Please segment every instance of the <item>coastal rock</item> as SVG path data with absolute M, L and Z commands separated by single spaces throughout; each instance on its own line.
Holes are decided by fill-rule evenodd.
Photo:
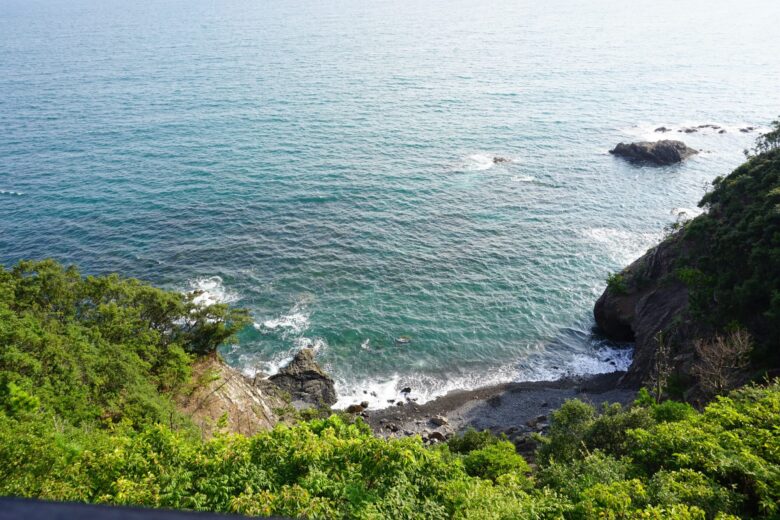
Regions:
M 434 431 L 429 434 L 428 439 L 429 441 L 434 442 L 445 442 L 446 438 L 444 434 L 438 431 Z
M 430 419 L 430 422 L 434 425 L 438 427 L 443 426 L 448 424 L 448 422 L 446 418 L 442 416 L 435 416 Z
M 668 140 L 662 140 L 655 142 L 619 143 L 614 149 L 610 150 L 611 154 L 621 157 L 631 162 L 658 165 L 668 165 L 680 162 L 699 152 L 687 146 L 682 141 Z
M 659 127 L 654 130 L 655 132 L 664 133 L 672 131 L 673 130 L 664 126 L 660 126 L 662 127 Z
M 619 282 L 607 288 L 595 304 L 594 315 L 599 330 L 609 339 L 620 342 L 635 342 L 633 362 L 620 384 L 633 386 L 643 384 L 650 374 L 656 350 L 656 334 L 663 331 L 670 340 L 691 335 L 690 325 L 684 318 L 688 309 L 688 289 L 674 274 L 675 262 L 685 250 L 683 241 L 676 234 L 650 250 L 619 274 Z
M 207 437 L 219 430 L 248 435 L 273 428 L 281 419 L 274 411 L 283 408 L 287 405 L 280 391 L 266 380 L 255 380 L 245 376 L 239 371 L 226 364 L 215 354 L 200 359 L 193 365 L 192 376 L 194 391 L 182 396 L 177 404 L 182 412 L 190 417 L 202 430 Z M 223 417 L 227 419 L 223 426 L 219 424 Z
M 312 405 L 317 406 L 334 404 L 337 400 L 333 379 L 314 361 L 314 351 L 309 348 L 304 348 L 298 352 L 290 363 L 269 379 L 273 384 L 290 394 L 295 405 Z
M 363 412 L 366 408 L 361 405 L 357 404 L 353 404 L 353 405 L 348 406 L 345 411 L 349 413 L 355 414 Z
M 497 156 L 493 158 L 493 163 L 495 164 L 506 163 L 511 162 L 511 160 L 507 158 L 498 156 Z

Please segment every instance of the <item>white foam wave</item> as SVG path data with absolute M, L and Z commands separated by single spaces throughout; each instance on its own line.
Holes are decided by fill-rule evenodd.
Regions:
M 515 182 L 533 182 L 537 179 L 536 178 L 532 176 L 526 176 L 518 175 L 520 176 L 515 176 L 511 179 Z
M 696 208 L 674 207 L 669 213 L 676 218 L 678 222 L 683 222 L 694 218 L 702 214 L 704 210 L 700 208 Z
M 231 303 L 237 301 L 240 297 L 237 293 L 227 290 L 224 285 L 222 278 L 218 276 L 213 276 L 209 277 L 201 277 L 190 281 L 190 290 L 199 293 L 193 300 L 193 303 L 200 305 L 209 305 L 221 303 Z
M 605 248 L 610 257 L 616 264 L 625 265 L 640 257 L 648 249 L 657 243 L 662 239 L 662 232 L 633 232 L 621 229 L 598 227 L 585 229 L 582 233 L 587 239 L 600 246 Z
M 260 323 L 254 323 L 255 328 L 263 332 L 278 331 L 285 335 L 293 334 L 294 335 L 300 334 L 308 328 L 309 324 L 310 312 L 308 311 L 306 303 L 302 301 L 295 304 L 288 312 L 277 317 L 268 319 Z
M 476 154 L 472 154 L 467 156 L 464 161 L 464 168 L 468 171 L 482 171 L 490 169 L 496 164 L 494 161 L 494 156 L 485 154 L 478 153 Z
M 297 349 L 310 348 L 317 352 L 323 350 L 327 347 L 327 343 L 324 338 L 317 337 L 313 338 L 303 337 L 298 337 L 294 342 Z
M 22 196 L 25 194 L 22 192 L 11 190 L 0 190 L 0 195 Z
M 567 359 L 556 364 L 551 363 L 548 356 L 542 351 L 524 361 L 519 371 L 518 381 L 552 381 L 565 377 L 602 374 L 617 371 L 624 371 L 628 369 L 633 359 L 633 350 L 628 348 L 622 349 L 616 349 L 604 346 L 587 353 L 576 353 Z
M 436 377 L 422 374 L 402 375 L 395 373 L 386 377 L 357 381 L 336 377 L 336 388 L 339 399 L 333 408 L 342 409 L 352 404 L 367 401 L 371 409 L 382 409 L 410 399 L 422 404 L 453 391 L 462 390 L 470 390 L 502 383 L 529 381 L 554 381 L 563 377 L 583 375 L 593 375 L 627 370 L 632 360 L 632 349 L 615 349 L 604 346 L 587 353 L 577 353 L 559 364 L 552 364 L 544 351 L 539 351 L 525 359 L 519 365 L 512 364 L 485 372 L 470 374 L 454 374 L 443 377 Z M 404 388 L 411 388 L 411 393 L 401 393 Z

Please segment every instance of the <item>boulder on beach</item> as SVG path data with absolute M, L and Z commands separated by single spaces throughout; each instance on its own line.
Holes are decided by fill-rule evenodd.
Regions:
M 662 140 L 655 142 L 619 143 L 614 149 L 610 150 L 611 154 L 621 157 L 634 163 L 642 163 L 663 166 L 678 163 L 699 152 L 689 147 L 680 141 L 672 140 Z
M 268 378 L 272 383 L 290 394 L 294 404 L 301 402 L 310 405 L 331 405 L 337 402 L 337 398 L 333 379 L 314 361 L 314 350 L 306 347 L 297 353 L 292 361 L 277 374 Z

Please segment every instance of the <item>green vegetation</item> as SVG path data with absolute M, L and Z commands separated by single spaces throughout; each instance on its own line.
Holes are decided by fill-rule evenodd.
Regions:
M 712 403 L 702 413 L 685 404 L 668 401 L 658 404 L 648 391 L 641 391 L 633 406 L 608 405 L 599 410 L 581 401 L 569 401 L 551 415 L 550 433 L 541 437 L 533 469 L 506 438 L 472 430 L 443 444 L 426 447 L 419 437 L 386 440 L 374 436 L 365 423 L 342 416 L 318 417 L 248 437 L 221 432 L 206 440 L 174 406 L 174 397 L 191 389 L 190 367 L 196 356 L 208 354 L 246 323 L 246 313 L 223 306 L 198 307 L 193 296 L 171 293 L 115 276 L 81 278 L 77 270 L 46 261 L 21 263 L 9 270 L 0 270 L 0 494 L 50 499 L 312 518 L 473 518 L 477 519 L 706 518 L 778 518 L 780 508 L 780 382 L 742 388 Z
M 246 312 L 218 305 L 204 307 L 193 304 L 194 294 L 185 295 L 161 290 L 132 279 L 123 279 L 115 275 L 82 278 L 75 268 L 64 268 L 52 260 L 37 262 L 21 262 L 10 270 L 0 269 L 0 407 L 11 415 L 35 408 L 51 420 L 76 426 L 108 427 L 113 424 L 149 425 L 161 422 L 183 424 L 187 420 L 178 416 L 172 403 L 174 394 L 186 390 L 193 356 L 212 352 L 248 321 Z
M 705 196 L 699 204 L 710 210 L 685 225 L 683 233 L 683 246 L 685 253 L 675 274 L 690 288 L 691 309 L 697 321 L 716 332 L 727 332 L 738 329 L 746 329 L 755 341 L 754 360 L 764 366 L 775 367 L 780 366 L 780 276 L 780 166 L 780 149 L 775 148 L 750 159 L 728 176 L 714 180 L 714 189 Z M 775 131 L 780 132 L 780 123 Z
M 621 273 L 613 273 L 607 276 L 607 285 L 609 290 L 615 294 L 622 295 L 627 294 L 628 291 L 624 275 Z

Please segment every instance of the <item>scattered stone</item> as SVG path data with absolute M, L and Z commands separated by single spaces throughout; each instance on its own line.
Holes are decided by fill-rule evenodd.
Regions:
M 621 157 L 633 163 L 641 163 L 657 165 L 668 165 L 680 162 L 699 152 L 687 146 L 682 141 L 666 140 L 654 142 L 619 143 L 610 153 Z
M 756 129 L 756 128 L 752 126 L 747 126 L 749 127 L 740 128 L 740 132 L 745 133 L 749 133 Z
M 717 132 L 720 134 L 725 134 L 726 132 L 726 130 L 724 129 L 722 129 Z
M 398 401 L 396 404 L 396 406 L 400 407 L 404 406 L 404 403 L 402 401 Z
M 385 427 L 392 432 L 396 432 L 399 431 L 399 427 L 395 424 L 390 423 Z
M 362 401 L 359 405 L 365 409 L 367 409 L 369 406 L 369 402 L 367 401 Z
M 322 404 L 331 405 L 336 403 L 337 397 L 333 379 L 316 363 L 314 350 L 310 348 L 304 348 L 299 351 L 288 365 L 280 370 L 277 374 L 270 377 L 269 381 L 291 395 L 293 401 L 299 401 L 317 406 Z
M 502 163 L 507 163 L 512 161 L 508 158 L 497 156 L 493 158 L 493 163 L 497 164 Z
M 434 431 L 430 433 L 428 437 L 429 441 L 434 442 L 444 442 L 446 441 L 446 437 L 442 433 L 437 431 Z
M 691 127 L 689 128 L 683 128 L 678 130 L 678 132 L 685 133 L 694 133 L 698 131 L 696 128 Z
M 543 408 L 547 408 L 549 406 L 548 402 L 544 402 L 539 405 Z
M 671 129 L 664 126 L 662 126 L 657 128 L 653 131 L 663 133 L 667 132 L 672 131 Z
M 402 395 L 403 394 L 406 394 L 411 393 L 412 390 L 411 387 L 406 387 L 401 390 Z
M 353 405 L 348 406 L 345 411 L 348 413 L 356 414 L 364 411 L 365 407 L 361 405 L 357 404 L 353 404 Z
M 396 402 L 396 400 L 394 399 L 388 399 L 387 402 L 391 404 Z
M 430 419 L 431 423 L 438 427 L 443 426 L 448 424 L 448 422 L 446 418 L 442 416 L 435 416 Z

